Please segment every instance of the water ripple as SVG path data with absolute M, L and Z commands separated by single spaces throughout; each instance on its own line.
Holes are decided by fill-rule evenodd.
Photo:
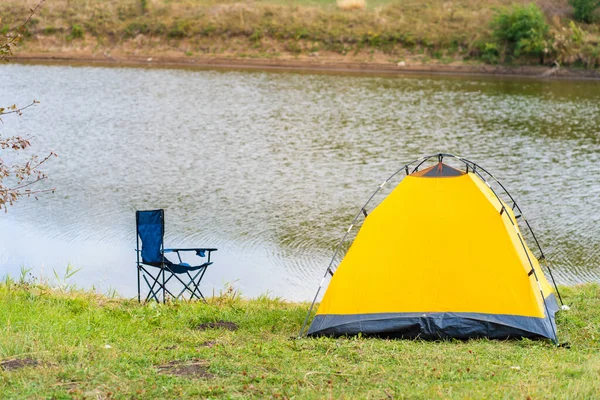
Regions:
M 118 287 L 123 295 L 131 295 L 135 287 L 135 209 L 166 208 L 166 245 L 219 247 L 206 281 L 218 289 L 226 282 L 236 282 L 249 297 L 267 292 L 289 299 L 309 299 L 328 264 L 332 251 L 357 211 L 378 185 L 403 163 L 428 153 L 442 151 L 467 156 L 492 171 L 518 200 L 553 264 L 558 282 L 569 284 L 600 280 L 600 213 L 595 202 L 600 196 L 600 88 L 599 82 L 536 81 L 515 79 L 399 77 L 361 77 L 283 73 L 2 65 L 0 71 L 7 79 L 0 94 L 1 104 L 25 103 L 36 97 L 42 103 L 19 118 L 6 119 L 2 129 L 12 134 L 35 135 L 35 151 L 54 148 L 61 156 L 48 165 L 49 185 L 58 191 L 37 201 L 22 201 L 0 220 L 4 234 L 1 266 L 14 274 L 19 265 L 63 268 L 68 261 L 85 265 L 85 284 L 92 284 L 91 276 Z M 31 255 L 32 242 L 40 250 Z

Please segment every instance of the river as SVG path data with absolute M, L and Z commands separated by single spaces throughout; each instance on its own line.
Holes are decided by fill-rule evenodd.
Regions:
M 22 267 L 33 275 L 62 283 L 67 265 L 81 269 L 67 281 L 76 285 L 130 297 L 136 294 L 135 246 L 135 209 L 166 209 L 166 247 L 207 246 L 219 248 L 202 286 L 208 295 L 232 286 L 248 298 L 266 294 L 292 300 L 309 300 L 317 288 L 337 243 L 359 208 L 382 181 L 403 164 L 421 156 L 442 151 L 467 157 L 495 174 L 519 202 L 554 267 L 556 280 L 564 285 L 600 280 L 600 82 L 474 77 L 407 76 L 369 76 L 246 71 L 49 66 L 8 64 L 0 66 L 0 105 L 25 104 L 36 98 L 41 103 L 19 116 L 4 116 L 0 134 L 33 136 L 33 150 L 41 155 L 53 148 L 60 156 L 48 162 L 49 181 L 42 186 L 56 188 L 55 193 L 22 200 L 0 216 L 0 275 L 18 276 Z

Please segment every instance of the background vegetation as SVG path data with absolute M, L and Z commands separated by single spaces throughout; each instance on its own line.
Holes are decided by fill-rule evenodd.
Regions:
M 507 64 L 556 64 L 595 68 L 600 66 L 600 26 L 597 22 L 598 11 L 591 0 L 538 0 L 532 3 L 512 0 L 473 1 L 469 0 L 367 0 L 365 8 L 338 6 L 334 0 L 256 0 L 252 1 L 180 0 L 52 0 L 37 13 L 28 30 L 25 51 L 80 51 L 99 54 L 119 51 L 131 55 L 174 54 L 199 57 L 220 56 L 269 58 L 335 55 L 349 58 L 359 56 L 387 62 L 407 61 L 452 63 L 471 60 Z M 16 27 L 14 21 L 21 21 L 28 11 L 21 0 L 5 0 L 0 3 L 0 28 L 7 33 Z
M 239 299 L 231 288 L 207 303 L 139 304 L 135 301 L 103 297 L 89 292 L 78 292 L 62 284 L 59 289 L 7 279 L 0 286 L 0 392 L 4 398 L 213 398 L 542 398 L 595 398 L 600 391 L 600 313 L 600 285 L 592 285 L 560 288 L 572 310 L 558 313 L 559 340 L 570 342 L 570 348 L 554 346 L 551 342 L 522 340 L 496 341 L 481 340 L 436 342 L 350 338 L 294 339 L 309 306 L 263 297 L 249 301 Z
M 595 10 L 600 6 L 600 0 L 569 0 L 569 4 L 573 6 L 574 10 L 574 18 L 579 21 L 587 23 L 593 23 L 597 18 L 597 14 L 595 14 Z

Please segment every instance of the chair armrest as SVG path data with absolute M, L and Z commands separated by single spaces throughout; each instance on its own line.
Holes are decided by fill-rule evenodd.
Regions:
M 219 249 L 215 248 L 166 248 L 168 249 L 163 249 L 163 253 L 172 252 L 176 252 L 179 258 L 179 259 L 181 263 L 181 257 L 179 253 L 180 252 L 191 251 L 195 251 L 197 256 L 200 257 L 205 257 L 206 255 L 206 251 L 208 251 L 208 260 L 210 263 L 210 256 L 212 251 L 216 251 Z
M 167 252 L 190 251 L 208 251 L 210 252 L 219 250 L 216 248 L 166 248 L 162 251 Z

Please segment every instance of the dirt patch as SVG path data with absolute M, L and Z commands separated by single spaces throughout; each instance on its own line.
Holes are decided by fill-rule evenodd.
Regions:
M 24 358 L 20 359 L 16 359 L 1 361 L 0 364 L 0 368 L 8 371 L 20 369 L 29 366 L 34 366 L 38 364 L 37 361 L 30 358 Z
M 158 366 L 159 373 L 185 377 L 198 378 L 212 378 L 215 376 L 208 371 L 208 364 L 207 360 L 195 359 L 188 361 L 179 361 L 175 360 L 161 366 Z
M 535 1 L 545 14 L 551 19 L 555 16 L 564 18 L 568 18 L 572 17 L 573 13 L 573 9 L 565 1 L 561 0 L 539 0 Z
M 201 324 L 195 327 L 196 330 L 218 329 L 223 329 L 232 331 L 236 331 L 238 329 L 238 325 L 232 322 L 224 321 L 216 321 L 218 322 L 214 322 Z

